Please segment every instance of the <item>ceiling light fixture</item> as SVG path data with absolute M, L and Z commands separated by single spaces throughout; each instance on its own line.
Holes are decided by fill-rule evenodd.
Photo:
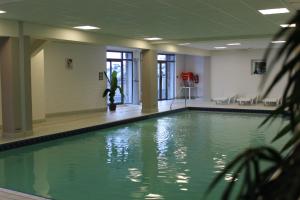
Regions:
M 0 14 L 8 13 L 6 11 L 0 10 Z
M 144 40 L 153 41 L 162 40 L 162 38 L 156 37 L 148 37 L 143 39 L 146 39 Z
M 285 43 L 287 41 L 273 41 L 270 43 L 277 44 Z
M 283 28 L 288 28 L 286 27 L 292 28 L 296 27 L 296 24 L 281 24 L 280 26 Z
M 222 47 L 224 46 L 220 47 L 222 46 L 218 47 L 213 47 L 216 49 L 226 49 L 228 47 Z
M 192 44 L 190 43 L 181 43 L 177 45 L 183 46 L 186 46 Z
M 274 9 L 270 9 L 258 10 L 261 14 L 265 15 L 276 14 L 289 13 L 290 11 L 286 8 L 276 8 Z
M 83 25 L 85 26 L 78 26 L 74 27 L 75 29 L 88 30 L 97 30 L 101 29 L 98 27 L 87 25 Z
M 238 46 L 242 44 L 240 43 L 230 43 L 226 45 L 230 46 Z

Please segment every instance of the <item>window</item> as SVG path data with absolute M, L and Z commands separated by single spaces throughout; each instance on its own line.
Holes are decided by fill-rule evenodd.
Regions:
M 132 103 L 133 83 L 133 54 L 132 52 L 114 51 L 107 51 L 107 74 L 109 78 L 114 70 L 115 71 L 117 72 L 118 85 L 122 87 L 125 97 L 122 98 L 121 94 L 120 94 L 119 90 L 117 90 L 115 98 L 115 103 L 121 104 L 125 103 L 128 104 Z
M 158 54 L 157 58 L 158 62 L 157 71 L 158 94 L 158 100 L 165 100 L 174 99 L 175 97 L 175 63 L 176 58 L 174 54 Z

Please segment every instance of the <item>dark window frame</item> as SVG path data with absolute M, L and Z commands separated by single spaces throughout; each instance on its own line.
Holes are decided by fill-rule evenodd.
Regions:
M 109 62 L 110 62 L 110 75 L 112 72 L 112 62 L 120 62 L 121 64 L 121 84 L 122 90 L 124 87 L 124 81 L 123 83 L 124 77 L 123 71 L 124 65 L 124 61 L 131 61 L 132 65 L 132 72 L 131 76 L 133 77 L 133 64 L 134 64 L 133 59 L 133 52 L 131 51 L 125 51 L 111 50 L 107 50 L 106 53 L 106 63 Z M 114 52 L 121 53 L 121 57 L 120 59 L 116 58 L 107 58 L 107 53 L 109 52 Z M 132 54 L 131 55 L 131 59 L 129 58 L 124 58 L 124 53 Z M 121 102 L 115 104 L 125 104 L 124 101 L 124 97 L 121 97 Z M 132 94 L 130 102 L 127 104 L 132 104 L 133 102 L 133 96 Z M 132 88 L 131 86 L 132 93 L 133 94 L 133 78 L 132 79 Z M 106 68 L 107 70 L 107 65 Z

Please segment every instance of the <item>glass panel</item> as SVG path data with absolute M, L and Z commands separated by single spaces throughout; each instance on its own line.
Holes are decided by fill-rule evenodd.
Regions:
M 157 59 L 160 61 L 165 61 L 166 59 L 166 55 L 160 54 L 157 56 Z
M 160 93 L 160 87 L 161 89 L 160 82 L 160 63 L 158 63 L 157 70 L 157 90 L 158 94 L 157 92 L 157 97 L 160 101 L 161 98 Z
M 117 73 L 118 86 L 122 86 L 121 73 L 121 62 L 117 61 L 118 62 L 111 62 L 112 67 L 110 68 L 112 68 L 112 72 L 114 71 L 118 72 Z M 122 98 L 120 93 L 118 89 L 116 92 L 115 99 L 115 103 L 122 103 Z
M 123 59 L 128 59 L 132 60 L 133 58 L 133 54 L 130 52 L 124 52 L 123 55 Z
M 131 61 L 123 61 L 123 67 L 124 65 L 123 72 L 123 92 L 125 96 L 124 101 L 124 103 L 132 103 L 132 99 L 133 93 L 132 95 L 133 81 L 132 77 L 133 69 L 133 62 Z
M 122 53 L 120 52 L 109 52 L 108 50 L 106 57 L 109 59 L 122 59 Z
M 166 91 L 167 93 L 167 74 L 166 63 L 161 63 L 161 99 L 165 99 L 167 98 L 166 93 L 167 95 Z
M 168 65 L 168 79 L 167 83 L 168 91 L 168 99 L 174 99 L 175 97 L 175 75 L 176 77 L 175 72 L 175 63 L 173 62 L 169 62 Z
M 106 65 L 106 71 L 107 77 L 109 77 L 110 79 L 111 75 L 111 63 L 108 61 Z M 109 82 L 110 81 L 106 80 L 107 82 L 107 87 L 109 87 Z M 107 96 L 107 103 L 109 103 L 109 100 Z M 106 79 L 106 77 L 104 78 Z
M 167 61 L 175 61 L 175 55 L 167 55 Z

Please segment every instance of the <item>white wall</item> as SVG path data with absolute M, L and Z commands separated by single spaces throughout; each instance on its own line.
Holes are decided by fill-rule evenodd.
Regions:
M 45 57 L 45 80 L 46 114 L 60 113 L 78 111 L 101 109 L 105 109 L 106 107 L 105 99 L 102 98 L 102 94 L 106 86 L 106 80 L 98 81 L 98 73 L 106 70 L 106 48 L 103 46 L 77 44 L 53 42 L 46 45 L 44 49 Z M 74 65 L 73 69 L 67 69 L 65 62 L 66 58 L 72 58 Z
M 45 90 L 44 61 L 44 50 L 41 50 L 40 52 L 31 58 L 31 75 L 32 95 L 32 108 L 33 120 L 41 120 L 45 119 Z
M 176 89 L 175 96 L 176 98 L 180 98 L 182 97 L 181 84 L 181 80 L 180 76 L 183 71 L 185 71 L 185 55 L 177 54 L 176 57 Z
M 248 96 L 256 95 L 260 93 L 259 89 L 259 85 L 261 82 L 263 76 L 259 75 L 251 75 L 251 59 L 262 59 L 264 54 L 264 50 L 226 50 L 224 51 L 216 51 L 212 54 L 211 61 L 211 87 L 212 97 L 228 96 L 238 94 Z M 283 91 L 285 81 L 281 81 L 279 85 L 276 88 L 269 96 L 280 97 Z M 271 79 L 278 70 L 281 65 L 276 65 L 278 66 L 274 66 L 274 70 L 270 77 Z

